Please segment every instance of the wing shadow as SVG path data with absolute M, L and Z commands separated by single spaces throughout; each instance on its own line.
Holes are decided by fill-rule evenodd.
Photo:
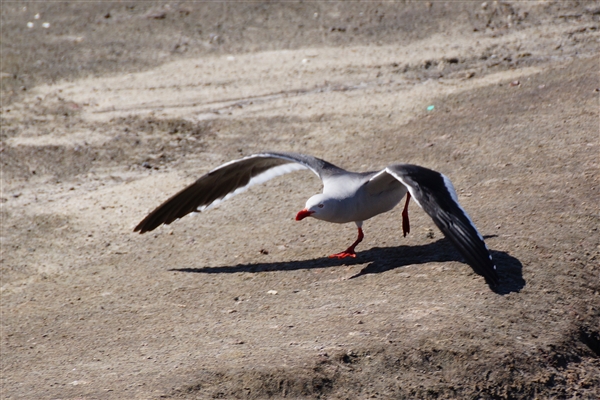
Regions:
M 431 262 L 463 261 L 462 257 L 448 240 L 442 239 L 425 245 L 413 246 L 376 247 L 357 253 L 357 258 L 343 259 L 331 259 L 326 257 L 304 260 L 281 262 L 267 262 L 240 264 L 231 266 L 192 268 L 173 268 L 168 271 L 212 274 L 245 272 L 252 273 L 271 271 L 290 271 L 294 270 L 324 268 L 346 265 L 369 264 L 349 279 L 354 279 L 363 275 L 379 273 L 409 265 L 420 264 Z M 519 292 L 526 284 L 522 274 L 522 265 L 520 261 L 505 252 L 491 250 L 491 254 L 497 266 L 498 274 L 500 278 L 500 284 L 495 287 L 490 286 L 491 290 L 498 294 L 504 295 L 513 292 Z

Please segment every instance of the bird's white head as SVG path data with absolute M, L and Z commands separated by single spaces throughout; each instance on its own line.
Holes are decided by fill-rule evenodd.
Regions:
M 304 209 L 298 212 L 295 219 L 298 221 L 310 216 L 311 217 L 323 220 L 328 220 L 333 214 L 335 210 L 332 199 L 328 198 L 323 194 L 317 194 L 308 199 Z

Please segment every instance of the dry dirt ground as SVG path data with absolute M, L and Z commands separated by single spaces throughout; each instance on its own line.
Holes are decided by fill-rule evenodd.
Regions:
M 304 398 L 351 399 L 377 398 L 592 399 L 600 397 L 599 45 L 599 2 L 218 3 L 166 2 L 7 2 L 2 2 L 2 166 L 1 399 Z M 493 291 L 466 264 L 414 202 L 410 209 L 413 232 L 403 239 L 399 210 L 366 222 L 366 237 L 355 260 L 331 261 L 325 255 L 344 249 L 354 238 L 355 226 L 292 220 L 309 196 L 320 191 L 320 182 L 308 173 L 297 172 L 254 188 L 208 212 L 184 219 L 145 235 L 134 234 L 131 229 L 154 207 L 202 174 L 226 161 L 266 149 L 310 153 L 352 170 L 378 169 L 392 162 L 411 162 L 441 171 L 454 181 L 461 202 L 487 240 L 503 283 Z

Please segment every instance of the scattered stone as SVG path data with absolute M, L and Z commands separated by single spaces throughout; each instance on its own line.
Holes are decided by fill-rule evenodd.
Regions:
M 165 19 L 167 14 L 165 11 L 154 11 L 156 12 L 152 12 L 146 15 L 146 18 L 151 19 Z

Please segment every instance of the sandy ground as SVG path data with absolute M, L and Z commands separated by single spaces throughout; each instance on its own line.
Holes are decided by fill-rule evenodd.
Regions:
M 598 35 L 599 2 L 461 3 L 379 3 L 315 4 L 79 3 L 2 3 L 2 171 L 1 394 L 3 399 L 188 398 L 483 398 L 598 398 L 600 394 L 599 76 Z M 332 261 L 325 256 L 344 249 L 354 238 L 355 226 L 292 220 L 309 196 L 320 191 L 320 182 L 309 173 L 297 172 L 254 188 L 205 213 L 183 219 L 143 236 L 131 229 L 155 206 L 218 164 L 263 150 L 296 151 L 315 155 L 351 170 L 375 170 L 395 161 L 415 163 L 441 171 L 453 180 L 461 202 L 485 237 L 498 266 L 502 284 L 493 291 L 466 264 L 414 202 L 410 208 L 413 233 L 402 238 L 400 210 L 373 218 L 365 224 L 366 237 L 354 260 Z

